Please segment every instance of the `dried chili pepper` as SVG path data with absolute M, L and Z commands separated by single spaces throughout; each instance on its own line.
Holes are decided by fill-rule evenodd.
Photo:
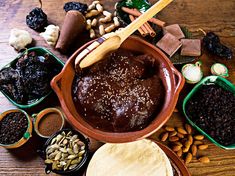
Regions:
M 219 36 L 212 32 L 207 32 L 207 33 L 200 29 L 205 35 L 203 39 L 203 44 L 204 46 L 209 52 L 218 56 L 221 57 L 228 59 L 232 59 L 233 55 L 233 53 L 231 49 L 226 46 L 222 44 L 221 43 L 219 37 Z

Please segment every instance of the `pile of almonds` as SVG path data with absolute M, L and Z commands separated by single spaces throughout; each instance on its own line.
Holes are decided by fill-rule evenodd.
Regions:
M 99 30 L 99 35 L 101 36 L 112 31 L 118 27 L 120 26 L 120 24 L 118 18 L 113 14 L 109 12 L 104 10 L 103 6 L 101 5 L 99 1 L 93 1 L 91 5 L 88 6 L 88 11 L 86 15 L 85 14 L 87 26 L 86 24 L 86 29 L 89 30 L 90 36 L 90 38 L 95 38 L 98 34 L 96 34 L 94 29 L 95 29 L 97 26 Z M 96 18 L 99 16 L 102 15 L 100 19 Z
M 197 157 L 199 156 L 198 151 L 200 150 L 204 150 L 208 148 L 208 145 L 203 142 L 204 136 L 202 135 L 193 135 L 192 132 L 192 128 L 189 124 L 185 124 L 185 127 L 176 127 L 176 128 L 169 126 L 167 126 L 163 129 L 165 130 L 160 136 L 160 140 L 163 142 L 168 142 L 168 146 L 180 157 L 184 160 L 186 164 L 190 163 L 191 162 L 193 157 L 196 157 L 200 162 L 205 163 L 209 163 L 210 161 L 208 157 L 207 156 L 203 156 Z
M 55 137 L 52 140 L 50 144 L 46 149 L 46 157 L 45 164 L 52 164 L 52 170 L 64 170 L 62 171 L 70 170 L 74 169 L 82 160 L 84 156 L 85 150 L 85 146 L 84 142 L 81 141 L 76 134 L 72 134 L 72 131 L 70 131 L 66 134 L 63 130 L 63 132 L 59 134 Z

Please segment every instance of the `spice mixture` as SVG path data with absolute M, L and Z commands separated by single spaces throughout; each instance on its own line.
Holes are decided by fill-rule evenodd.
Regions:
M 189 117 L 203 130 L 211 136 L 218 142 L 226 146 L 231 144 L 235 144 L 235 95 L 232 93 L 222 88 L 217 85 L 203 85 L 197 92 L 188 102 L 186 106 L 186 112 Z
M 161 107 L 164 96 L 164 87 L 158 72 L 159 72 L 158 65 L 153 57 L 148 55 L 135 55 L 131 52 L 126 50 L 119 50 L 109 55 L 103 60 L 101 62 L 97 63 L 86 70 L 74 80 L 73 89 L 73 94 L 75 105 L 77 108 L 78 112 L 81 112 L 85 120 L 94 127 L 107 131 L 112 131 L 119 132 L 140 130 L 147 126 L 153 119 Z
M 47 114 L 39 121 L 38 128 L 39 133 L 44 136 L 50 136 L 59 130 L 60 130 L 60 129 L 62 125 L 62 119 L 60 115 L 56 113 L 49 113 Z
M 14 112 L 7 114 L 0 122 L 0 143 L 3 144 L 12 144 L 20 140 L 23 136 L 27 129 L 28 125 L 28 121 L 25 115 L 21 112 Z

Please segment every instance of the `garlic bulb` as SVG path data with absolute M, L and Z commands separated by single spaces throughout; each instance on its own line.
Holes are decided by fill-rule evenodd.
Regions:
M 32 42 L 32 38 L 28 31 L 22 30 L 15 28 L 14 27 L 11 31 L 10 37 L 9 40 L 9 44 L 17 50 L 19 51 L 19 50 L 23 49 L 29 44 Z
M 48 25 L 45 29 L 46 29 L 45 32 L 40 33 L 40 34 L 46 41 L 50 46 L 55 46 L 56 43 L 58 39 L 59 35 L 59 26 L 52 25 Z

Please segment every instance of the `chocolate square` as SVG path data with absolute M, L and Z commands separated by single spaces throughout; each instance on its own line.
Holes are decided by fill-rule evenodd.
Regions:
M 180 27 L 178 24 L 172 24 L 174 25 L 170 25 L 163 28 L 163 30 L 164 34 L 169 33 L 176 37 L 177 39 L 181 39 L 186 37 L 185 36 Z
M 176 51 L 181 47 L 182 43 L 174 36 L 169 33 L 166 33 L 159 42 L 158 41 L 156 45 L 171 57 L 172 56 L 173 56 Z
M 201 54 L 201 41 L 198 39 L 181 39 L 182 44 L 181 53 L 182 56 L 200 56 Z

